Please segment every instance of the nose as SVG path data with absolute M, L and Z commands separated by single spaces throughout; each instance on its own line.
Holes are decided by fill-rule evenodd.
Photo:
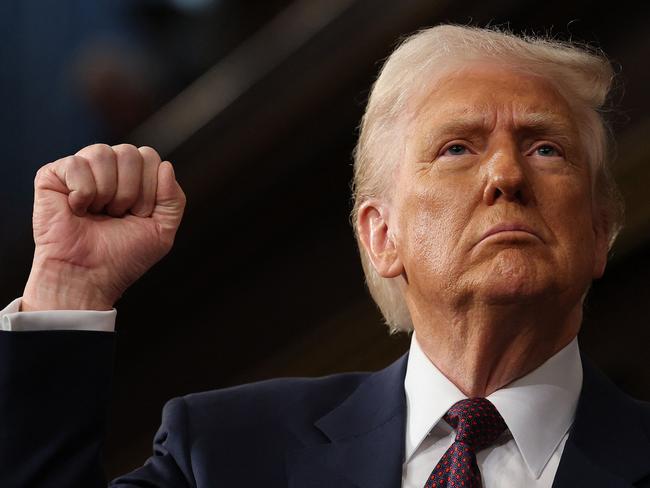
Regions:
M 517 151 L 509 150 L 493 154 L 486 166 L 486 171 L 487 175 L 483 198 L 486 205 L 493 205 L 500 201 L 517 202 L 523 205 L 527 205 L 533 196 L 528 184 L 522 163 L 521 157 Z

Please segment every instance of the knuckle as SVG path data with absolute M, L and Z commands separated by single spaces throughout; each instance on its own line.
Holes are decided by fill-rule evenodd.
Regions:
M 115 161 L 115 154 L 113 150 L 109 145 L 101 143 L 97 143 L 86 147 L 76 155 L 78 155 L 81 153 L 88 156 L 92 161 Z
M 139 159 L 141 156 L 138 150 L 134 145 L 130 144 L 120 144 L 112 147 L 112 149 L 118 157 L 125 157 Z
M 138 148 L 138 150 L 142 155 L 144 158 L 153 160 L 159 162 L 161 160 L 160 156 L 156 150 L 149 146 L 142 146 Z
M 53 163 L 49 163 L 40 167 L 37 171 L 35 175 L 33 183 L 35 188 L 38 188 L 41 183 L 45 180 L 46 176 L 46 174 L 50 172 L 52 167 Z
M 48 172 L 51 168 L 54 163 L 47 163 L 39 168 L 36 173 L 35 178 L 36 179 L 38 179 L 42 177 L 44 173 Z
M 86 163 L 85 159 L 77 155 L 70 155 L 58 161 L 68 170 L 78 170 Z

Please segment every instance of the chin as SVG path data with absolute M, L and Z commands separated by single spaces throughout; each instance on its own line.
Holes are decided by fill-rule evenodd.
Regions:
M 479 295 L 483 297 L 485 301 L 497 303 L 510 303 L 520 301 L 525 301 L 548 294 L 558 286 L 555 282 L 556 274 L 551 271 L 557 268 L 546 262 L 542 261 L 536 256 L 531 256 L 516 250 L 503 250 L 498 255 L 493 257 L 487 265 L 479 267 L 473 281 L 476 286 Z

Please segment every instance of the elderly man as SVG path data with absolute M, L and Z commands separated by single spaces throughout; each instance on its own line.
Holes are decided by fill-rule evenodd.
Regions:
M 592 280 L 603 275 L 608 250 L 620 226 L 620 206 L 607 167 L 607 131 L 599 114 L 613 74 L 607 59 L 577 47 L 541 39 L 524 39 L 498 31 L 441 25 L 413 35 L 390 56 L 372 90 L 355 155 L 355 201 L 353 221 L 370 290 L 393 330 L 413 331 L 410 353 L 386 369 L 373 374 L 347 374 L 318 379 L 283 379 L 173 399 L 166 406 L 152 457 L 139 469 L 112 482 L 119 487 L 458 487 L 650 487 L 650 407 L 622 394 L 580 355 L 576 338 L 581 323 L 583 301 Z M 35 259 L 24 295 L 4 310 L 0 378 L 2 386 L 0 460 L 1 486 L 103 486 L 99 457 L 111 359 L 113 304 L 126 288 L 170 249 L 186 201 L 170 167 L 150 148 L 93 145 L 44 167 L 37 174 L 34 215 Z

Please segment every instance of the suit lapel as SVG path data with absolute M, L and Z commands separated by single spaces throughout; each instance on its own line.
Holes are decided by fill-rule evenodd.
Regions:
M 588 486 L 594 488 L 632 488 L 632 485 L 624 479 L 596 464 L 586 456 L 585 451 L 571 442 L 567 441 L 562 456 L 553 484 L 553 488 L 574 488 L 584 486 Z
M 342 488 L 394 488 L 401 485 L 401 478 L 404 444 L 406 407 L 403 383 L 406 369 L 406 355 L 389 367 L 368 377 L 343 403 L 316 422 L 315 426 L 329 439 L 331 443 L 314 445 L 288 453 L 287 468 L 291 487 L 310 488 L 323 488 L 335 486 Z
M 287 455 L 287 470 L 290 488 L 394 488 L 400 486 L 404 448 L 406 406 L 403 384 L 406 367 L 406 355 L 384 370 L 369 376 L 343 403 L 314 424 L 331 442 L 324 445 L 319 442 L 291 452 Z M 597 488 L 630 488 L 650 474 L 650 440 L 647 429 L 650 422 L 649 412 L 619 390 L 583 356 L 584 381 L 575 420 L 564 450 L 552 488 L 574 488 L 579 485 Z
M 629 487 L 650 474 L 650 441 L 647 430 L 648 415 L 636 401 L 627 396 L 618 389 L 583 356 L 584 379 L 575 419 L 558 468 L 553 488 L 566 488 L 578 486 L 613 487 Z

